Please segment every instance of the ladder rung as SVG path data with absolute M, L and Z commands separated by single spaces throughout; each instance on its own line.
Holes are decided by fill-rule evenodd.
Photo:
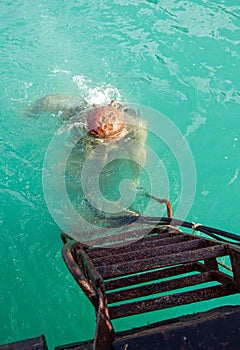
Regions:
M 141 287 L 130 288 L 107 294 L 107 299 L 109 304 L 112 303 L 132 299 L 154 294 L 156 294 L 178 289 L 179 289 L 196 285 L 209 282 L 214 280 L 214 271 L 209 271 L 207 272 L 199 273 L 194 275 L 178 278 L 151 284 L 140 286 Z
M 113 319 L 139 314 L 152 311 L 159 310 L 176 306 L 189 304 L 192 303 L 207 300 L 237 293 L 234 283 L 230 283 L 226 285 L 221 285 L 204 288 L 182 293 L 178 293 L 150 299 L 141 301 L 123 304 L 120 306 L 110 306 L 109 309 L 110 318 Z
M 223 256 L 227 254 L 227 248 L 223 245 L 217 245 L 215 246 L 188 251 L 187 252 L 175 253 L 163 256 L 157 256 L 150 258 L 139 260 L 131 261 L 131 260 L 121 264 L 117 264 L 110 266 L 105 266 L 97 267 L 98 272 L 105 278 L 111 278 L 128 274 L 136 273 L 141 271 L 152 270 L 156 268 L 160 268 L 170 266 L 202 260 L 210 258 Z

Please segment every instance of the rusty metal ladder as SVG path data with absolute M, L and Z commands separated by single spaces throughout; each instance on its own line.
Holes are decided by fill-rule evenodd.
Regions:
M 64 243 L 63 256 L 67 266 L 75 279 L 92 303 L 96 311 L 97 317 L 96 333 L 93 348 L 98 350 L 105 349 L 111 349 L 111 345 L 114 339 L 114 331 L 111 320 L 138 314 L 197 302 L 225 296 L 240 292 L 240 250 L 231 245 L 222 243 L 187 233 L 180 232 L 177 227 L 156 225 L 146 236 L 126 246 L 112 247 L 91 247 L 71 239 L 66 234 L 62 233 L 62 239 Z M 220 271 L 217 257 L 229 257 L 231 264 L 232 272 L 226 270 Z

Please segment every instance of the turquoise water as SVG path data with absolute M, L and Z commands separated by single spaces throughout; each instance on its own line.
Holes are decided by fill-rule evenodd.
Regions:
M 0 340 L 1 344 L 42 334 L 46 335 L 49 348 L 69 342 L 88 339 L 94 335 L 94 314 L 89 303 L 69 274 L 62 260 L 61 254 L 60 229 L 51 216 L 46 205 L 42 188 L 42 170 L 45 153 L 51 140 L 59 127 L 59 120 L 48 115 L 35 119 L 28 118 L 25 113 L 30 102 L 50 93 L 60 92 L 83 96 L 91 102 L 106 102 L 113 98 L 139 104 L 153 108 L 169 118 L 184 136 L 192 152 L 197 174 L 195 196 L 187 217 L 189 221 L 199 222 L 240 234 L 238 218 L 240 213 L 239 177 L 240 165 L 240 83 L 239 79 L 240 39 L 240 6 L 237 0 L 215 0 L 167 1 L 165 5 L 158 1 L 142 0 L 137 2 L 129 0 L 110 1 L 40 0 L 34 2 L 1 0 L 1 165 L 0 169 L 1 189 L 1 204 L 0 217 L 1 229 Z M 175 168 L 174 155 L 164 156 L 170 183 L 170 199 L 177 204 L 179 200 L 178 172 Z M 190 305 L 183 309 L 167 311 L 157 314 L 162 318 L 196 311 L 198 307 Z M 239 303 L 239 297 L 235 296 L 199 305 L 199 310 L 225 303 Z M 156 314 L 133 319 L 134 326 L 156 318 Z M 115 324 L 119 329 L 125 326 L 125 320 Z M 186 182 L 193 180 L 185 177 Z

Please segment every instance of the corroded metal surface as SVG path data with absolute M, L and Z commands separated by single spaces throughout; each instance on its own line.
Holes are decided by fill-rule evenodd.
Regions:
M 200 274 L 196 274 L 189 276 L 178 278 L 171 280 L 167 280 L 133 288 L 129 288 L 127 289 L 109 293 L 108 298 L 108 303 L 112 303 L 132 299 L 137 298 L 143 296 L 152 295 L 157 293 L 161 293 L 177 289 L 181 284 L 181 288 L 182 288 L 212 281 L 213 277 L 212 274 L 213 274 L 212 270 L 207 272 L 204 272 Z
M 240 307 L 223 307 L 215 309 L 209 311 L 181 317 L 170 321 L 165 321 L 137 329 L 119 333 L 116 340 L 113 344 L 113 350 L 119 350 L 127 349 L 132 350 L 157 350 L 161 349 L 182 350 L 191 350 L 189 349 L 200 350 L 212 349 L 221 350 L 239 350 L 240 338 Z
M 198 289 L 193 291 L 188 292 L 178 293 L 157 298 L 153 298 L 136 302 L 129 303 L 120 305 L 121 307 L 117 306 L 109 307 L 110 316 L 112 320 L 113 319 L 140 314 L 146 312 L 165 309 L 176 306 L 184 305 L 200 301 L 209 300 L 215 298 L 233 294 L 237 293 L 236 289 L 233 283 L 231 284 Z
M 105 278 L 119 277 L 127 274 L 131 274 L 152 269 L 158 268 L 162 268 L 173 265 L 182 264 L 205 259 L 215 257 L 227 256 L 227 251 L 225 246 L 220 245 L 213 247 L 201 248 L 197 250 L 192 250 L 178 253 L 177 246 L 175 253 L 164 255 L 155 256 L 152 258 L 146 258 L 135 260 L 133 255 L 129 255 L 129 261 L 126 261 L 123 263 L 106 266 L 101 265 L 98 269 L 99 273 Z
M 155 226 L 150 233 L 126 246 L 116 245 L 112 248 L 100 247 L 88 247 L 63 236 L 64 242 L 64 258 L 71 272 L 95 308 L 97 316 L 97 329 L 93 349 L 109 349 L 113 339 L 113 329 L 111 320 L 148 312 L 212 299 L 233 294 L 240 293 L 240 251 L 228 244 L 224 244 L 197 236 L 180 232 L 171 226 L 165 227 Z M 219 264 L 217 258 L 230 257 L 233 273 L 219 271 Z M 80 272 L 75 275 L 77 268 Z
M 112 350 L 157 350 L 161 349 L 182 350 L 187 350 L 191 349 L 198 350 L 212 349 L 223 350 L 239 350 L 240 336 L 240 331 L 239 327 L 240 321 L 240 306 L 222 307 L 207 311 L 160 322 L 126 331 L 116 333 L 116 339 L 112 345 Z M 93 350 L 93 342 L 87 341 L 64 345 L 55 348 L 55 350 Z
M 44 335 L 41 335 L 41 336 L 34 338 L 24 340 L 0 346 L 0 349 L 3 350 L 48 350 L 46 342 Z

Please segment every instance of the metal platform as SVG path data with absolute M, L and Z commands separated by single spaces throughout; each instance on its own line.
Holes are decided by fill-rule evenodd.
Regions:
M 46 342 L 45 337 L 46 336 L 42 335 L 41 336 L 33 338 L 20 341 L 4 345 L 0 345 L 0 349 L 3 350 L 48 350 Z
M 112 350 L 176 350 L 187 350 L 191 349 L 198 350 L 214 349 L 221 350 L 239 350 L 240 338 L 240 331 L 239 327 L 240 321 L 240 306 L 231 306 L 218 308 L 205 312 L 198 313 L 193 315 L 184 316 L 170 320 L 160 322 L 123 332 L 116 333 L 116 338 L 112 345 Z M 93 350 L 93 341 L 87 341 L 85 342 L 77 342 L 61 346 L 55 348 L 55 350 Z
M 61 235 L 64 242 L 63 253 L 64 259 L 70 271 L 95 308 L 97 317 L 96 328 L 96 333 L 92 349 L 103 350 L 112 349 L 115 334 L 112 324 L 112 320 L 152 311 L 193 303 L 234 294 L 240 292 L 240 250 L 232 246 L 191 234 L 180 232 L 177 227 L 156 224 L 146 236 L 131 243 L 126 246 L 102 247 L 90 247 L 70 239 L 66 234 Z M 228 257 L 231 263 L 232 272 L 228 271 L 220 271 L 218 257 Z
M 187 350 L 191 349 L 198 350 L 212 349 L 223 350 L 239 350 L 240 338 L 240 306 L 230 306 L 213 309 L 209 311 L 181 317 L 156 323 L 126 331 L 116 333 L 116 338 L 112 345 L 112 350 L 170 350 Z M 0 350 L 48 350 L 44 336 L 38 337 L 0 346 Z M 86 341 L 84 342 L 77 342 L 55 347 L 55 350 L 93 350 L 93 341 Z

